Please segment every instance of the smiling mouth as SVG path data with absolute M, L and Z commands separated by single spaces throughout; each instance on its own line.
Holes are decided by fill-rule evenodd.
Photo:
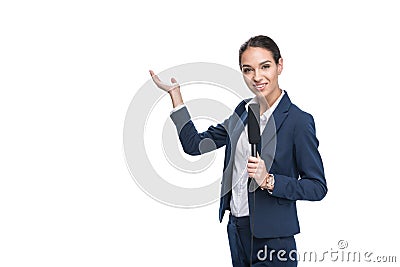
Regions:
M 257 89 L 259 91 L 265 90 L 263 89 L 266 87 L 267 83 L 263 83 L 261 84 L 254 84 L 255 89 Z

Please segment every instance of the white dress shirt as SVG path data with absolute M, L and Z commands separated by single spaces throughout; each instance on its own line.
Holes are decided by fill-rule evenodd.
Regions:
M 248 179 L 247 164 L 251 149 L 248 139 L 247 127 L 245 127 L 239 138 L 234 155 L 233 169 L 232 178 L 232 195 L 230 203 L 231 213 L 233 216 L 238 217 L 249 216 L 248 197 L 248 192 L 247 185 Z M 271 115 L 278 105 L 284 94 L 283 89 L 279 97 L 272 106 L 263 113 L 260 117 L 260 133 L 261 135 Z M 256 98 L 254 98 L 245 105 L 247 110 L 250 103 L 256 103 Z

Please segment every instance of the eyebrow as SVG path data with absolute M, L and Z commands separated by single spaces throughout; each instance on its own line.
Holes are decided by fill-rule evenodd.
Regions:
M 261 65 L 262 65 L 266 63 L 270 63 L 273 61 L 268 60 L 264 61 L 258 64 Z M 244 64 L 243 66 L 242 64 L 242 69 L 244 67 L 248 67 L 252 68 L 252 66 Z

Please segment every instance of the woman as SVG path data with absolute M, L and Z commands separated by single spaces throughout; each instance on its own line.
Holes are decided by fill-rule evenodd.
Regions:
M 214 142 L 214 148 L 225 147 L 224 175 L 222 181 L 222 188 L 229 188 L 228 193 L 221 194 L 220 205 L 220 222 L 226 210 L 230 211 L 228 226 L 228 236 L 233 266 L 297 266 L 295 241 L 294 235 L 300 232 L 296 207 L 296 200 L 320 200 L 326 195 L 327 190 L 322 161 L 319 153 L 313 117 L 300 109 L 289 100 L 288 93 L 279 88 L 278 77 L 283 69 L 283 61 L 278 46 L 270 37 L 260 35 L 251 38 L 239 48 L 239 65 L 247 86 L 256 96 L 252 99 L 243 100 L 236 108 L 234 115 L 216 126 L 212 126 L 202 133 L 198 133 L 183 102 L 179 85 L 175 79 L 171 79 L 172 85 L 164 84 L 151 70 L 150 73 L 156 85 L 170 94 L 174 109 L 170 116 L 177 127 L 180 140 L 185 152 L 191 155 L 197 155 L 207 150 L 201 148 L 203 140 L 207 138 Z M 258 149 L 258 157 L 248 156 L 250 148 L 247 139 L 246 127 L 239 127 L 238 117 L 246 124 L 248 103 L 260 103 L 260 115 L 261 145 Z M 259 186 L 254 192 L 248 190 L 248 177 L 254 179 Z M 271 115 L 275 124 L 273 137 L 267 133 L 271 126 L 270 119 Z M 275 139 L 273 153 L 269 147 L 271 137 Z M 248 172 L 242 173 L 244 167 Z

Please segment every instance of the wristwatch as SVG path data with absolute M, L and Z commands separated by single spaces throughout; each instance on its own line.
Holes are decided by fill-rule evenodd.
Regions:
M 269 174 L 268 177 L 268 179 L 267 184 L 271 186 L 273 186 L 275 182 L 275 179 L 273 174 Z
M 269 186 L 273 186 L 275 182 L 274 175 L 272 174 L 268 174 L 267 178 L 266 176 L 267 181 L 266 185 Z M 263 190 L 267 188 L 259 187 Z

